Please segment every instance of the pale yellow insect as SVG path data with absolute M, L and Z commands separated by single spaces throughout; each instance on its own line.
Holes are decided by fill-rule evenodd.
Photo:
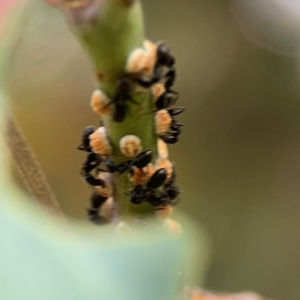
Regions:
M 138 167 L 133 167 L 133 173 L 131 179 L 134 185 L 144 185 L 151 177 L 154 174 L 155 170 L 155 169 L 152 163 L 151 163 L 142 169 L 136 168 Z
M 111 113 L 112 109 L 113 108 L 109 105 L 110 100 L 102 91 L 98 89 L 99 90 L 95 90 L 92 95 L 90 105 L 93 111 L 98 114 L 101 115 L 107 115 Z
M 92 133 L 89 137 L 90 141 L 90 145 L 95 153 L 97 153 L 101 155 L 110 155 L 112 151 L 111 146 L 108 139 L 107 138 L 106 130 L 104 126 L 100 127 Z
M 169 131 L 171 122 L 172 122 L 172 118 L 168 112 L 168 111 L 164 109 L 157 112 L 155 116 L 156 126 L 156 132 L 157 134 L 161 134 L 165 133 Z
M 134 157 L 139 154 L 142 150 L 142 144 L 140 138 L 134 135 L 127 135 L 122 138 L 119 143 L 120 149 L 123 155 L 127 157 Z

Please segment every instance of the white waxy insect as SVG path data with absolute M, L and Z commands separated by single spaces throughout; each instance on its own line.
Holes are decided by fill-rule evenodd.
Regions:
M 142 150 L 142 144 L 140 138 L 134 135 L 127 135 L 122 138 L 119 143 L 120 149 L 123 155 L 127 157 L 134 157 L 139 154 Z
M 145 41 L 144 44 L 144 48 L 137 48 L 132 51 L 128 58 L 125 69 L 126 72 L 132 74 L 136 74 L 140 76 L 138 77 L 145 79 L 149 79 L 152 77 L 156 60 L 156 55 L 157 45 L 149 41 Z
M 165 87 L 162 83 L 158 83 L 154 85 L 153 85 L 151 89 L 154 99 L 155 102 L 166 90 Z
M 149 58 L 149 53 L 142 48 L 135 48 L 131 53 L 127 61 L 125 69 L 127 73 L 132 73 L 137 74 L 142 72 L 146 65 L 147 61 Z
M 161 139 L 159 138 L 157 141 L 158 156 L 163 159 L 167 159 L 169 155 L 167 144 Z
M 144 185 L 151 177 L 154 174 L 155 170 L 155 169 L 152 163 L 150 163 L 145 167 L 141 169 L 137 168 L 138 167 L 133 167 L 133 171 L 131 179 L 134 185 Z
M 110 155 L 112 151 L 112 149 L 108 139 L 107 136 L 106 130 L 104 126 L 102 126 L 95 130 L 89 137 L 90 141 L 90 145 L 95 153 L 97 153 L 101 155 Z
M 111 113 L 112 109 L 113 108 L 109 105 L 110 100 L 106 95 L 105 93 L 98 89 L 99 90 L 95 90 L 92 95 L 90 105 L 93 111 L 98 114 L 101 115 L 107 115 Z
M 157 44 L 152 42 L 148 40 L 145 40 L 143 44 L 144 48 L 156 59 L 157 49 L 158 48 Z
M 156 132 L 157 134 L 161 134 L 165 133 L 169 131 L 172 120 L 172 118 L 168 112 L 168 111 L 164 109 L 165 110 L 160 110 L 156 113 L 155 117 L 156 125 Z

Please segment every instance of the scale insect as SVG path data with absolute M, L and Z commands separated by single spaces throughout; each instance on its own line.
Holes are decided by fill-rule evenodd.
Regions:
M 151 78 L 139 78 L 137 79 L 137 83 L 141 86 L 145 88 L 149 88 L 163 79 L 165 78 L 170 81 L 169 82 L 169 86 L 172 80 L 174 84 L 174 82 L 176 75 L 174 73 L 174 77 L 171 81 L 171 73 L 169 74 L 168 75 L 169 71 L 168 69 L 167 74 L 164 74 L 164 68 L 172 68 L 175 63 L 175 58 L 170 54 L 170 50 L 169 47 L 167 47 L 165 43 L 162 42 L 157 45 L 156 52 L 156 60 L 154 66 L 154 70 Z
M 114 188 L 121 189 L 131 203 L 138 205 L 145 203 L 152 205 L 154 210 L 162 217 L 170 215 L 173 207 L 179 200 L 180 190 L 176 183 L 176 174 L 173 163 L 168 159 L 168 151 L 167 144 L 173 144 L 177 142 L 183 125 L 174 118 L 185 110 L 184 108 L 173 107 L 180 95 L 173 90 L 177 75 L 175 64 L 175 59 L 171 54 L 170 48 L 163 42 L 156 44 L 145 40 L 144 46 L 133 50 L 128 59 L 123 73 L 116 83 L 115 93 L 109 97 L 102 90 L 96 90 L 92 95 L 90 105 L 93 111 L 102 117 L 103 124 L 108 125 L 109 133 L 116 128 L 125 127 L 124 136 L 113 135 L 109 137 L 104 126 L 97 128 L 89 126 L 84 129 L 81 139 L 81 143 L 77 148 L 82 151 L 86 152 L 86 158 L 80 170 L 80 174 L 84 180 L 91 188 L 93 192 L 90 198 L 90 205 L 87 209 L 89 219 L 95 223 L 100 224 L 103 220 L 99 213 L 102 206 L 109 198 L 113 201 Z M 133 126 L 126 127 L 128 122 L 131 118 L 132 105 L 139 105 L 144 109 L 143 102 L 138 103 L 133 95 L 151 92 L 153 97 L 147 97 L 155 102 L 149 103 L 149 114 L 155 113 L 156 132 L 158 140 L 156 145 L 149 145 L 146 138 L 136 134 L 142 132 Z M 146 144 L 150 149 L 142 151 Z M 149 130 L 153 130 L 153 124 L 149 128 Z
M 147 185 L 136 185 L 130 193 L 130 199 L 133 204 L 140 204 L 144 201 L 150 201 L 148 200 L 155 196 L 155 190 L 161 186 L 162 186 L 165 181 L 167 177 L 166 169 L 162 168 L 160 169 L 159 169 L 154 173 L 146 184 Z
M 181 114 L 185 109 L 186 108 L 166 108 L 168 109 L 161 110 L 156 113 L 156 131 L 159 136 L 165 143 L 170 144 L 174 144 L 178 141 L 178 137 L 181 133 L 182 132 L 181 128 L 185 125 L 176 121 L 174 117 L 177 115 Z

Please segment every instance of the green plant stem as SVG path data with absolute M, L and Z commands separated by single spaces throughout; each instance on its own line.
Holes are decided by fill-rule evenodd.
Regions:
M 114 94 L 117 81 L 124 73 L 125 65 L 130 52 L 136 48 L 142 46 L 145 38 L 144 33 L 143 16 L 140 2 L 137 0 L 128 1 L 120 0 L 97 0 L 98 6 L 93 8 L 95 1 L 90 0 L 86 5 L 76 9 L 64 6 L 62 10 L 66 15 L 72 30 L 89 56 L 93 63 L 93 67 L 99 82 L 99 88 L 112 98 Z M 133 98 L 138 104 L 127 103 L 127 108 L 126 119 L 121 123 L 117 123 L 112 120 L 110 116 L 103 116 L 103 121 L 108 133 L 112 145 L 113 151 L 112 158 L 118 162 L 129 159 L 123 156 L 119 148 L 119 142 L 121 138 L 129 134 L 138 136 L 141 140 L 143 145 L 143 149 L 147 149 L 152 150 L 155 158 L 157 153 L 157 140 L 153 115 L 154 105 L 151 92 L 134 93 Z M 125 195 L 129 186 L 128 176 L 115 176 L 116 180 L 116 185 L 115 198 L 119 202 L 122 216 L 139 214 L 144 212 L 148 213 L 154 211 L 148 204 L 137 206 L 131 205 L 127 195 Z M 84 17 L 84 9 L 98 9 L 92 13 L 92 17 Z

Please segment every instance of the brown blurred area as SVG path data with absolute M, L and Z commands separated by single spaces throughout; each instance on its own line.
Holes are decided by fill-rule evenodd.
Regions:
M 155 0 L 149 1 L 143 0 L 147 35 L 152 40 L 164 40 L 169 44 L 178 61 L 179 76 L 176 88 L 182 96 L 177 104 L 188 108 L 179 120 L 187 124 L 179 144 L 171 147 L 171 157 L 175 161 L 179 175 L 178 182 L 184 191 L 179 207 L 208 232 L 211 243 L 211 261 L 205 287 L 214 290 L 233 292 L 243 290 L 252 290 L 272 298 L 298 300 L 300 293 L 300 111 L 299 57 L 280 55 L 258 46 L 246 37 L 233 16 L 228 1 L 206 0 Z M 89 107 L 89 99 L 95 85 L 91 66 L 64 24 L 62 17 L 55 10 L 35 1 L 35 14 L 23 29 L 23 37 L 13 58 L 7 77 L 11 108 L 38 157 L 66 213 L 75 218 L 84 218 L 89 194 L 89 190 L 80 178 L 78 170 L 85 156 L 75 149 L 79 142 L 82 129 L 88 125 L 97 125 L 98 120 Z

